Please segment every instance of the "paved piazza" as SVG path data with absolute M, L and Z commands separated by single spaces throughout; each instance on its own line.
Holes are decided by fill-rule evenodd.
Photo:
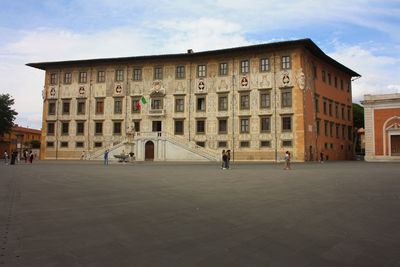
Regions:
M 400 266 L 400 163 L 339 162 L 315 163 L 294 163 L 292 172 L 282 170 L 283 164 L 265 163 L 234 163 L 231 170 L 221 170 L 217 163 L 156 163 L 112 164 L 106 167 L 100 162 L 76 161 L 36 161 L 32 165 L 0 166 L 0 266 L 285 266 Z

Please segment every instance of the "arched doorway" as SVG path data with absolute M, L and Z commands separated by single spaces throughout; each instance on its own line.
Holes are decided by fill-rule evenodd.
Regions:
M 148 161 L 146 160 L 153 161 L 154 159 L 154 143 L 152 141 L 148 141 L 147 143 L 146 141 L 145 148 L 145 160 Z

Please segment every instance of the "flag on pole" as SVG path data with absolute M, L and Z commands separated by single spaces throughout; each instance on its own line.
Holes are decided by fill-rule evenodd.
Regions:
M 147 103 L 145 98 L 144 97 L 143 95 L 142 97 L 136 106 L 137 110 L 138 109 L 143 105 Z

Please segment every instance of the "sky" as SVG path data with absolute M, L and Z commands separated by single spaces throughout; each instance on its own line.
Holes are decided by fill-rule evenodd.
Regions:
M 400 0 L 333 0 L 327 1 L 305 0 L 206 0 L 198 1 L 168 0 L 155 1 L 113 0 L 20 0 L 16 1 L 0 0 L 0 94 L 9 93 L 15 100 L 14 108 L 18 113 L 15 123 L 25 127 L 41 129 L 43 102 L 41 92 L 44 85 L 44 72 L 24 65 L 27 63 L 68 60 L 165 54 L 170 53 L 184 53 L 190 48 L 196 52 L 272 42 L 310 38 L 328 55 L 363 76 L 353 82 L 353 102 L 359 103 L 365 94 L 379 94 L 400 93 Z

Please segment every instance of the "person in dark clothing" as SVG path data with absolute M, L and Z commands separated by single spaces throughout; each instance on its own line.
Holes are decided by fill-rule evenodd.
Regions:
M 221 169 L 224 169 L 225 167 L 225 163 L 223 159 L 225 154 L 225 150 L 222 150 L 222 162 Z
M 320 154 L 320 163 L 323 163 L 324 161 L 324 154 L 322 151 Z
M 221 168 L 225 170 L 227 165 L 227 161 L 228 155 L 227 157 L 227 152 L 225 152 L 222 157 L 224 166 L 225 167 Z
M 14 165 L 17 157 L 17 152 L 16 151 L 12 151 L 11 156 L 11 163 L 9 164 Z
M 30 163 L 32 164 L 34 156 L 33 152 L 31 150 L 30 152 Z
M 227 155 L 226 168 L 229 169 L 230 167 L 230 152 L 232 151 L 228 150 L 227 151 Z

